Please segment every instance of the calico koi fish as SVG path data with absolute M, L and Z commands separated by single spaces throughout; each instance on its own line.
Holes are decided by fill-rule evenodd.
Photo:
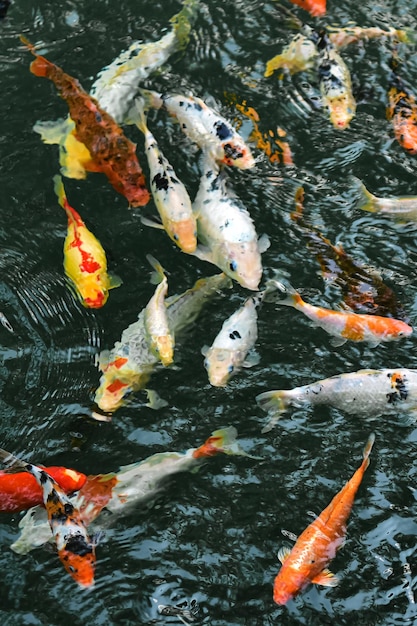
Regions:
M 267 236 L 263 235 L 259 240 L 252 220 L 247 210 L 243 208 L 236 197 L 227 189 L 224 173 L 220 171 L 218 165 L 205 153 L 203 163 L 203 174 L 200 180 L 200 185 L 193 204 L 194 211 L 197 216 L 197 232 L 200 243 L 193 255 L 200 259 L 214 264 L 244 287 L 253 290 L 257 290 L 262 276 L 262 266 L 261 253 L 269 247 L 270 243 Z
M 334 127 L 341 130 L 347 128 L 356 111 L 356 103 L 352 93 L 352 89 L 350 73 L 346 64 L 338 53 L 335 47 L 330 41 L 326 33 L 321 33 L 317 42 L 317 47 L 319 52 L 317 62 L 317 69 L 318 73 L 323 106 L 328 109 L 331 121 Z
M 64 265 L 65 273 L 71 281 L 82 303 L 89 308 L 102 308 L 108 299 L 108 291 L 121 285 L 121 281 L 115 277 L 111 277 L 107 272 L 107 262 L 105 252 L 100 243 L 86 226 L 77 211 L 69 205 L 65 192 L 61 177 L 54 176 L 54 187 L 59 203 L 66 212 L 68 220 L 68 230 L 64 245 Z
M 19 472 L 13 473 L 2 470 L 0 473 L 0 512 L 15 513 L 30 508 L 43 502 L 43 497 L 42 490 L 33 475 L 26 472 Z M 87 479 L 86 475 L 75 470 L 58 466 L 49 466 L 42 469 L 55 480 L 61 488 L 68 494 L 79 490 L 85 483 Z
M 154 294 L 145 308 L 144 319 L 145 326 L 151 351 L 158 357 L 164 366 L 172 365 L 174 354 L 174 348 L 175 342 L 173 334 L 169 327 L 166 303 L 165 301 L 168 290 L 168 282 L 164 270 L 158 261 L 150 255 L 147 255 L 147 259 L 154 268 L 157 274 L 157 279 L 160 281 L 156 289 Z
M 403 368 L 396 369 L 364 370 L 338 375 L 288 390 L 277 390 L 269 391 L 259 394 L 256 398 L 257 403 L 273 417 L 270 422 L 261 432 L 269 432 L 288 408 L 321 405 L 328 405 L 346 413 L 363 417 L 377 417 L 381 415 L 403 415 L 402 420 L 405 425 L 415 421 L 417 414 L 417 371 Z M 411 418 L 406 416 L 411 413 Z
M 86 170 L 103 172 L 116 191 L 124 195 L 133 207 L 146 205 L 149 200 L 149 193 L 146 187 L 145 179 L 136 155 L 136 145 L 126 138 L 122 130 L 108 113 L 100 107 L 99 103 L 85 92 L 77 80 L 67 74 L 60 68 L 42 56 L 37 54 L 35 48 L 25 37 L 21 36 L 21 40 L 35 57 L 30 67 L 31 72 L 37 76 L 48 78 L 54 83 L 58 91 L 69 107 L 70 116 L 75 126 L 73 133 L 76 139 L 83 144 L 89 154 L 90 160 L 83 163 Z
M 294 4 L 302 8 L 306 11 L 310 13 L 313 17 L 319 17 L 325 15 L 326 11 L 326 0 L 289 0 Z
M 249 351 L 254 347 L 257 337 L 257 309 L 262 299 L 259 295 L 258 297 L 249 297 L 241 307 L 226 320 L 210 348 L 205 347 L 202 351 L 205 356 L 204 365 L 208 373 L 210 385 L 222 387 L 226 386 L 231 376 L 235 374 L 242 367 L 250 367 L 259 361 L 256 357 L 247 357 Z
M 303 591 L 310 583 L 333 587 L 339 584 L 339 579 L 326 568 L 345 541 L 347 520 L 351 512 L 356 494 L 363 479 L 364 474 L 370 463 L 369 458 L 374 442 L 375 436 L 371 434 L 365 446 L 363 454 L 363 462 L 342 489 L 322 512 L 317 519 L 308 526 L 299 537 L 291 550 L 287 548 L 281 548 L 278 555 L 282 566 L 274 581 L 273 590 L 273 599 L 278 604 L 283 605 Z
M 7 451 L 0 449 L 0 460 L 9 467 L 24 470 L 33 475 L 42 490 L 44 506 L 46 510 L 50 528 L 57 547 L 59 558 L 68 574 L 82 587 L 90 587 L 94 584 L 95 554 L 95 545 L 91 540 L 79 513 L 65 492 L 53 478 L 43 469 L 37 466 L 18 459 Z
M 100 383 L 95 395 L 95 401 L 98 407 L 106 413 L 115 412 L 123 403 L 125 397 L 128 393 L 144 389 L 152 373 L 158 365 L 158 359 L 151 350 L 148 342 L 144 319 L 144 309 L 138 315 L 138 320 L 123 331 L 120 341 L 116 342 L 111 351 L 102 351 L 99 358 L 99 367 L 103 374 L 100 379 Z M 175 337 L 181 335 L 196 319 L 204 305 L 223 289 L 231 287 L 231 280 L 224 273 L 207 278 L 198 280 L 192 288 L 177 296 L 171 296 L 166 299 L 167 314 L 169 327 Z M 94 413 L 95 419 L 104 419 L 99 414 Z
M 369 212 L 382 214 L 403 221 L 417 221 L 417 196 L 389 197 L 379 197 L 371 193 L 361 181 L 355 177 L 352 177 L 356 185 L 362 194 L 363 202 L 360 206 L 361 209 Z
M 152 195 L 157 209 L 162 222 L 162 226 L 173 241 L 186 253 L 191 253 L 195 251 L 197 244 L 197 231 L 196 218 L 193 211 L 190 197 L 185 187 L 177 177 L 173 168 L 161 151 L 153 135 L 147 127 L 143 101 L 136 99 L 135 104 L 129 115 L 129 121 L 133 120 L 144 135 L 146 154 L 150 171 L 150 183 Z M 156 225 L 144 219 L 143 222 L 155 227 Z
M 234 128 L 227 120 L 205 104 L 203 100 L 197 97 L 180 95 L 164 95 L 153 91 L 141 89 L 140 92 L 147 105 L 157 109 L 165 108 L 169 114 L 177 119 L 183 132 L 200 148 L 206 151 L 217 162 L 243 169 L 248 169 L 254 167 L 255 161 L 248 146 Z
M 413 331 L 412 327 L 400 320 L 373 315 L 359 314 L 348 312 L 338 311 L 316 306 L 306 303 L 292 286 L 283 284 L 278 281 L 272 280 L 267 283 L 267 289 L 275 288 L 288 295 L 284 300 L 276 300 L 276 304 L 292 307 L 300 311 L 316 325 L 323 329 L 332 336 L 331 344 L 336 347 L 342 345 L 348 340 L 356 342 L 367 342 L 370 347 L 376 347 L 380 342 L 397 341 L 411 335 Z
M 118 472 L 88 477 L 87 482 L 75 497 L 74 504 L 80 511 L 87 526 L 95 521 L 103 509 L 117 516 L 126 513 L 130 509 L 151 499 L 158 495 L 169 477 L 182 472 L 195 471 L 207 458 L 220 454 L 250 456 L 240 446 L 237 440 L 237 431 L 233 426 L 214 431 L 211 435 L 200 447 L 190 449 L 183 453 L 173 451 L 157 453 L 144 460 L 120 468 Z M 19 524 L 21 535 L 11 546 L 14 551 L 21 554 L 25 554 L 49 541 L 47 521 L 43 510 L 36 507 L 26 513 Z

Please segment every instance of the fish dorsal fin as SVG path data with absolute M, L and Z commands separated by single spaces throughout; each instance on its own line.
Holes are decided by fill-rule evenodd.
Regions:
M 339 585 L 339 578 L 333 574 L 330 570 L 324 568 L 313 580 L 312 578 L 312 583 L 317 584 L 323 586 L 333 587 Z
M 281 563 L 284 564 L 284 563 L 289 556 L 291 552 L 291 550 L 287 547 L 282 547 L 278 552 L 278 558 Z

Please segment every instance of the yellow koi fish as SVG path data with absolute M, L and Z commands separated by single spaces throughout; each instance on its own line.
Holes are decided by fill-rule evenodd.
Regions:
M 79 214 L 68 203 L 61 177 L 57 175 L 53 178 L 59 203 L 64 209 L 68 218 L 68 230 L 64 245 L 64 267 L 66 274 L 73 284 L 79 297 L 84 305 L 89 308 L 100 308 L 107 302 L 109 289 L 117 287 L 121 284 L 120 280 L 110 277 L 107 272 L 107 264 L 105 252 L 100 243 L 85 225 Z

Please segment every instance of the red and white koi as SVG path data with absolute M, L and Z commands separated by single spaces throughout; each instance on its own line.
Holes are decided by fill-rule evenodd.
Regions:
M 367 342 L 370 347 L 376 347 L 380 342 L 397 341 L 410 336 L 413 331 L 412 327 L 400 320 L 375 315 L 359 314 L 350 312 L 336 311 L 322 307 L 318 307 L 305 302 L 297 291 L 291 285 L 272 280 L 267 283 L 267 288 L 274 288 L 288 294 L 284 300 L 276 300 L 276 304 L 292 307 L 300 311 L 317 326 L 323 329 L 332 336 L 331 344 L 335 346 L 343 345 L 346 341 L 361 342 Z
M 43 469 L 37 466 L 18 459 L 7 451 L 0 449 L 0 461 L 11 468 L 22 469 L 32 474 L 42 489 L 44 505 L 47 513 L 50 528 L 57 547 L 58 555 L 65 569 L 74 580 L 82 587 L 90 587 L 94 584 L 95 554 L 95 545 L 90 538 L 79 513 L 65 492 L 51 476 Z
M 254 167 L 255 161 L 249 148 L 239 134 L 227 120 L 205 104 L 203 100 L 197 97 L 180 95 L 165 95 L 152 91 L 141 89 L 140 91 L 147 105 L 157 109 L 164 107 L 168 113 L 177 119 L 183 132 L 198 146 L 209 154 L 217 162 L 242 169 L 248 169 Z
M 257 290 L 262 276 L 262 264 L 261 255 L 270 245 L 268 237 L 264 234 L 259 240 L 252 220 L 247 210 L 243 208 L 237 197 L 227 189 L 225 176 L 209 155 L 205 154 L 203 161 L 203 173 L 200 180 L 200 185 L 193 204 L 194 211 L 197 216 L 197 228 L 198 238 L 201 243 L 193 254 L 200 259 L 214 264 L 244 287 L 253 290 Z
M 129 120 L 136 124 L 144 135 L 146 154 L 150 171 L 150 183 L 152 196 L 162 222 L 162 226 L 173 241 L 186 253 L 191 253 L 195 251 L 197 244 L 197 231 L 196 218 L 193 212 L 191 200 L 183 183 L 178 179 L 172 166 L 161 151 L 153 135 L 147 126 L 143 100 L 137 98 L 130 112 Z M 152 226 L 159 226 L 144 219 L 143 222 Z
M 295 4 L 311 14 L 314 17 L 319 17 L 325 15 L 326 11 L 326 0 L 289 0 L 294 4 Z
M 205 356 L 204 365 L 208 373 L 209 380 L 212 385 L 222 387 L 226 386 L 230 378 L 238 372 L 241 367 L 250 367 L 258 362 L 256 356 L 248 357 L 248 352 L 254 347 L 257 337 L 257 310 L 262 298 L 258 297 L 249 297 L 241 307 L 226 320 L 210 348 L 203 348 L 202 352 Z
M 69 205 L 65 192 L 61 177 L 54 176 L 54 187 L 59 203 L 65 210 L 68 220 L 68 230 L 64 245 L 64 265 L 65 273 L 71 281 L 82 303 L 89 308 L 101 308 L 107 302 L 109 289 L 120 286 L 121 280 L 110 276 L 107 271 L 107 261 L 105 251 L 98 240 L 85 225 L 77 211 Z
M 278 555 L 282 566 L 274 581 L 273 590 L 273 599 L 278 604 L 283 605 L 296 596 L 311 583 L 334 588 L 340 581 L 327 567 L 345 541 L 346 531 L 346 523 L 351 511 L 355 497 L 363 478 L 364 474 L 370 463 L 369 458 L 374 442 L 375 436 L 371 434 L 364 449 L 362 463 L 351 478 L 323 511 L 316 520 L 309 525 L 298 538 L 292 549 L 281 548 Z
M 156 272 L 159 283 L 154 294 L 146 306 L 144 316 L 144 323 L 151 351 L 158 357 L 165 367 L 173 363 L 175 340 L 172 331 L 170 330 L 167 313 L 166 298 L 168 290 L 168 282 L 164 270 L 158 261 L 150 255 L 147 255 L 147 259 L 154 268 Z

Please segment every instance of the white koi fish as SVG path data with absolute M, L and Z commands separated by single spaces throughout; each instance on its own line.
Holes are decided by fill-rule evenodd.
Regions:
M 205 357 L 204 365 L 208 373 L 210 383 L 214 386 L 226 386 L 230 378 L 242 367 L 250 367 L 258 362 L 257 357 L 247 358 L 248 352 L 253 348 L 257 338 L 257 309 L 261 301 L 261 296 L 256 297 L 249 297 L 241 307 L 226 320 L 210 348 L 203 348 L 203 353 Z
M 200 185 L 193 205 L 194 211 L 197 216 L 197 228 L 198 238 L 201 243 L 193 254 L 200 259 L 214 264 L 244 287 L 253 290 L 257 290 L 262 276 L 262 266 L 261 253 L 269 247 L 270 243 L 266 235 L 262 236 L 259 240 L 252 220 L 247 210 L 242 207 L 236 196 L 227 190 L 224 173 L 220 172 L 218 165 L 205 153 L 203 161 L 203 174 L 200 180 Z
M 164 270 L 158 261 L 150 255 L 147 255 L 147 259 L 154 268 L 156 272 L 159 283 L 154 294 L 145 308 L 144 321 L 150 347 L 151 351 L 159 358 L 164 366 L 168 366 L 173 362 L 174 348 L 175 342 L 173 334 L 169 327 L 166 304 L 165 300 L 168 290 L 168 282 Z
M 352 93 L 351 79 L 349 69 L 326 34 L 322 32 L 317 42 L 317 47 L 319 51 L 317 62 L 317 69 L 318 73 L 323 106 L 328 109 L 331 121 L 334 127 L 338 129 L 343 129 L 347 128 L 356 111 L 356 103 Z
M 18 459 L 7 451 L 0 449 L 0 461 L 9 467 L 27 471 L 34 476 L 42 490 L 44 504 L 48 523 L 57 547 L 58 555 L 65 569 L 76 582 L 82 587 L 90 587 L 94 584 L 95 554 L 95 545 L 90 538 L 79 512 L 64 491 L 52 477 L 44 470 L 37 466 Z
M 400 320 L 369 314 L 360 314 L 343 311 L 336 311 L 322 307 L 315 306 L 305 302 L 297 291 L 290 285 L 273 280 L 267 282 L 267 290 L 274 288 L 289 295 L 284 300 L 275 300 L 278 305 L 290 306 L 300 311 L 317 326 L 323 329 L 332 336 L 331 343 L 336 347 L 342 345 L 348 340 L 356 342 L 367 342 L 370 347 L 376 347 L 380 342 L 397 341 L 411 335 L 413 331 L 412 327 Z
M 217 162 L 243 169 L 248 169 L 254 167 L 255 161 L 248 146 L 240 135 L 227 120 L 205 104 L 203 100 L 197 97 L 180 95 L 164 95 L 153 91 L 141 89 L 140 92 L 148 105 L 157 109 L 164 107 L 168 113 L 177 119 L 183 132 L 199 147 L 208 153 Z
M 186 253 L 191 253 L 195 251 L 197 244 L 197 233 L 196 218 L 193 212 L 191 200 L 185 187 L 177 177 L 173 168 L 161 151 L 153 135 L 147 126 L 143 100 L 137 98 L 129 114 L 129 121 L 133 121 L 144 135 L 146 154 L 150 171 L 150 183 L 152 195 L 162 223 L 162 227 L 173 241 Z M 152 226 L 157 225 L 144 219 L 143 222 Z
M 378 197 L 371 193 L 361 181 L 355 177 L 351 177 L 362 194 L 363 202 L 360 206 L 361 209 L 370 212 L 385 215 L 401 221 L 417 221 L 417 196 L 389 197 L 386 198 Z
M 200 464 L 210 457 L 218 454 L 239 455 L 255 458 L 245 452 L 237 443 L 237 431 L 233 426 L 214 431 L 201 447 L 188 449 L 185 453 L 173 452 L 157 453 L 142 461 L 122 467 L 118 472 L 88 477 L 87 482 L 73 499 L 73 503 L 80 511 L 86 525 L 90 525 L 99 515 L 104 508 L 111 513 L 119 515 L 125 513 L 133 507 L 157 496 L 161 491 L 167 479 L 177 473 L 196 470 Z M 19 554 L 26 554 L 33 549 L 46 543 L 50 538 L 50 532 L 44 509 L 38 506 L 30 508 L 18 524 L 22 534 L 10 547 Z
M 412 415 L 401 419 L 406 425 L 417 419 L 417 370 L 399 368 L 376 370 L 366 369 L 355 372 L 341 374 L 288 390 L 276 390 L 264 392 L 256 396 L 257 403 L 273 417 L 270 423 L 261 432 L 269 432 L 289 407 L 302 407 L 310 405 L 328 405 L 344 412 L 362 417 L 376 417 L 382 415 Z
M 122 406 L 125 397 L 128 393 L 145 388 L 150 376 L 157 366 L 159 361 L 150 348 L 145 327 L 145 310 L 141 310 L 137 320 L 123 331 L 121 340 L 117 342 L 111 351 L 102 351 L 99 358 L 99 367 L 103 373 L 100 383 L 95 395 L 95 402 L 102 411 L 109 413 L 113 412 Z M 232 287 L 231 280 L 224 273 L 203 279 L 199 279 L 192 288 L 179 295 L 167 298 L 166 303 L 168 323 L 172 333 L 177 337 L 193 324 L 204 305 L 208 301 L 223 289 Z M 93 418 L 110 420 L 94 412 Z

